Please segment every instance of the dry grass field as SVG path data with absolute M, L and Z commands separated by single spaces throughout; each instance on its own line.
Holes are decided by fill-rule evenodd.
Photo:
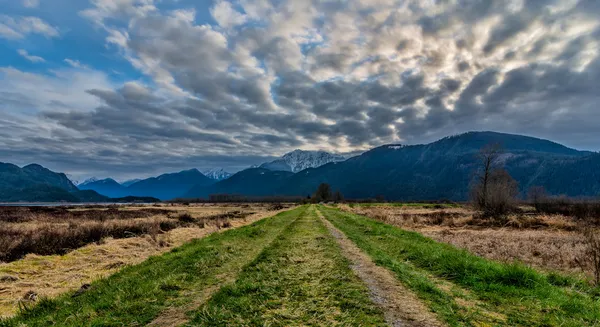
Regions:
M 585 255 L 586 245 L 580 227 L 581 222 L 576 218 L 559 215 L 534 214 L 525 208 L 526 214 L 513 214 L 502 222 L 478 219 L 476 212 L 467 206 L 442 208 L 411 206 L 385 205 L 340 205 L 341 209 L 375 219 L 404 229 L 418 232 L 437 241 L 449 243 L 457 247 L 466 249 L 473 253 L 486 258 L 506 262 L 518 261 L 544 270 L 565 272 L 571 274 L 585 274 L 591 278 L 592 267 L 581 258 Z
M 159 206 L 107 206 L 66 208 L 62 207 L 0 207 L 0 317 L 13 315 L 19 307 L 36 298 L 53 297 L 65 292 L 76 289 L 97 279 L 111 275 L 126 266 L 140 263 L 151 256 L 161 254 L 190 241 L 220 230 L 243 226 L 277 213 L 284 208 L 268 204 L 232 204 L 224 205 L 202 204 L 184 206 L 163 204 Z

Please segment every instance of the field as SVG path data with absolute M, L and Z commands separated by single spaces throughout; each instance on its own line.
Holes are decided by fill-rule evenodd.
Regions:
M 212 205 L 168 206 L 164 205 L 159 207 L 134 207 L 130 206 L 108 207 L 103 206 L 66 208 L 60 207 L 4 207 L 0 209 L 0 317 L 14 314 L 20 305 L 28 305 L 24 297 L 53 297 L 68 291 L 75 290 L 92 281 L 116 272 L 125 266 L 139 263 L 152 256 L 166 252 L 193 239 L 203 237 L 218 230 L 244 225 L 279 212 L 280 208 L 269 205 Z
M 0 321 L 0 326 L 357 326 L 593 326 L 600 325 L 599 293 L 578 270 L 557 259 L 534 260 L 541 255 L 518 254 L 518 246 L 533 245 L 540 240 L 552 241 L 553 233 L 566 235 L 552 251 L 566 250 L 567 239 L 577 239 L 576 223 L 564 217 L 513 217 L 501 227 L 477 220 L 469 209 L 458 206 L 422 205 L 342 205 L 338 206 L 310 205 L 284 208 L 273 205 L 237 205 L 226 206 L 199 205 L 151 208 L 119 207 L 119 213 L 99 221 L 112 226 L 117 221 L 163 223 L 168 221 L 176 226 L 169 231 L 162 231 L 120 239 L 107 238 L 53 255 L 29 254 L 0 266 L 0 299 L 5 300 L 5 315 L 11 314 L 20 306 L 14 317 Z M 52 213 L 54 218 L 38 215 L 35 220 L 9 222 L 24 229 L 40 224 L 93 223 L 92 210 L 115 210 L 103 208 L 73 208 L 67 213 Z M 483 241 L 495 238 L 497 243 L 517 241 L 522 243 L 501 251 Z M 71 277 L 55 283 L 51 279 L 64 274 Z M 52 289 L 49 284 L 64 284 L 63 288 Z M 522 252 L 533 251 L 523 247 Z
M 530 212 L 510 215 L 505 221 L 495 222 L 476 218 L 477 214 L 467 206 L 455 207 L 424 205 L 403 206 L 398 204 L 371 204 L 367 205 L 341 205 L 340 208 L 346 211 L 366 216 L 408 230 L 414 231 L 438 241 L 448 243 L 483 257 L 508 263 L 518 261 L 546 271 L 556 271 L 570 274 L 591 276 L 592 267 L 584 260 L 586 245 L 581 231 L 582 221 L 570 216 L 538 214 Z

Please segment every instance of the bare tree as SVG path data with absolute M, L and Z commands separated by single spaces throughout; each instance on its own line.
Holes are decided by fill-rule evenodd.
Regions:
M 480 162 L 480 169 L 477 176 L 479 187 L 476 197 L 479 207 L 484 208 L 487 206 L 488 194 L 489 186 L 492 173 L 498 164 L 498 159 L 502 151 L 500 144 L 490 144 L 490 145 L 483 147 L 480 151 L 477 156 Z
M 476 175 L 475 182 L 471 190 L 471 194 L 476 207 L 483 212 L 484 216 L 491 217 L 498 217 L 506 214 L 514 207 L 515 199 L 518 193 L 518 185 L 508 172 L 500 167 L 499 159 L 503 149 L 497 144 L 493 144 L 482 148 L 477 157 L 479 161 L 480 168 Z

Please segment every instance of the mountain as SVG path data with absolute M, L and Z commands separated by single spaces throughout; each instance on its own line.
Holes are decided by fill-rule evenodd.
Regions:
M 310 151 L 296 150 L 282 156 L 280 159 L 260 165 L 259 168 L 269 169 L 275 171 L 287 171 L 295 173 L 308 168 L 316 168 L 332 162 L 337 162 L 347 160 L 344 156 L 323 151 Z
M 232 174 L 228 172 L 221 168 L 215 168 L 211 169 L 208 169 L 201 172 L 205 175 L 205 176 L 214 180 L 219 181 L 226 179 L 232 176 Z
M 133 179 L 125 181 L 119 184 L 123 185 L 121 186 L 127 187 L 131 185 L 140 181 L 142 180 L 140 179 Z
M 102 200 L 107 199 L 98 194 L 86 193 L 81 193 L 65 174 L 61 173 L 57 173 L 36 164 L 32 164 L 21 168 L 15 165 L 7 163 L 0 163 L 0 201 L 5 202 L 25 201 L 28 202 L 80 202 L 83 197 L 98 200 Z
M 192 187 L 196 186 L 201 187 L 210 185 L 215 183 L 215 180 L 207 177 L 195 168 L 190 170 L 183 171 L 176 173 L 166 174 L 156 177 L 146 179 L 135 183 L 126 188 L 127 195 L 136 196 L 146 196 L 158 198 L 162 200 L 174 199 L 175 198 L 180 197 L 187 193 Z
M 85 202 L 99 203 L 114 202 L 157 202 L 160 200 L 153 198 L 141 198 L 135 197 L 113 198 L 102 195 L 95 191 L 90 189 L 79 190 L 64 173 L 57 173 L 36 164 L 29 165 L 22 168 L 12 164 L 6 163 L 0 163 L 0 202 L 68 202 L 72 203 Z M 87 186 L 97 183 L 97 185 L 102 185 L 101 181 L 92 182 L 90 181 Z M 111 180 L 104 180 L 106 184 L 117 183 Z
M 126 188 L 114 180 L 109 178 L 101 180 L 97 180 L 97 179 L 93 181 L 89 180 L 79 185 L 78 188 L 81 190 L 92 190 L 98 193 L 108 197 L 115 198 L 123 197 L 129 195 Z
M 229 178 L 211 185 L 197 185 L 190 189 L 183 197 L 186 198 L 207 198 L 211 195 L 216 194 L 234 194 L 260 196 L 273 195 L 293 174 L 292 172 L 280 171 L 274 171 L 263 168 L 250 168 L 235 174 Z
M 441 199 L 464 200 L 468 198 L 469 185 L 475 172 L 479 167 L 476 155 L 483 146 L 496 143 L 502 145 L 504 153 L 501 158 L 506 169 L 519 183 L 522 193 L 532 186 L 545 186 L 550 193 L 557 194 L 595 196 L 600 194 L 600 179 L 596 178 L 600 169 L 600 155 L 585 151 L 578 151 L 550 141 L 525 136 L 488 132 L 472 132 L 445 138 L 431 144 L 407 146 L 397 145 L 388 145 L 379 147 L 344 162 L 307 170 L 293 176 L 277 192 L 297 194 L 306 194 L 313 191 L 322 182 L 330 183 L 334 190 L 340 190 L 347 198 L 372 198 L 381 195 L 390 200 L 437 200 Z M 572 180 L 583 181 L 576 187 L 572 187 Z M 586 166 L 574 169 L 574 165 Z
M 191 197 L 205 197 L 209 194 L 224 193 L 252 196 L 283 195 L 305 196 L 314 192 L 320 183 L 325 182 L 330 184 L 333 190 L 340 190 L 346 198 L 372 198 L 382 196 L 389 200 L 464 200 L 468 199 L 469 185 L 479 165 L 476 156 L 481 148 L 489 144 L 500 144 L 503 148 L 501 159 L 504 166 L 517 181 L 523 194 L 532 186 L 544 186 L 550 194 L 565 194 L 571 196 L 600 196 L 600 154 L 572 149 L 551 141 L 526 136 L 489 132 L 471 132 L 445 138 L 429 144 L 411 145 L 387 145 L 378 147 L 345 161 L 331 162 L 316 168 L 308 168 L 293 174 L 282 175 L 275 178 L 267 174 L 267 169 L 248 169 L 210 187 L 194 187 L 187 195 Z M 277 168 L 285 167 L 281 161 L 277 161 Z

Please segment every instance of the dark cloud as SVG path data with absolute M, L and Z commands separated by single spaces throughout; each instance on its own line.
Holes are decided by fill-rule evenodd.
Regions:
M 596 127 L 600 122 L 595 113 L 598 101 L 595 88 L 600 82 L 600 60 L 596 50 L 600 35 L 597 1 L 581 0 L 573 6 L 554 0 L 532 0 L 520 2 L 474 0 L 414 1 L 408 7 L 363 1 L 248 1 L 233 6 L 246 24 L 239 26 L 214 26 L 199 23 L 191 10 L 167 11 L 155 7 L 130 8 L 124 3 L 117 13 L 106 12 L 110 7 L 94 8 L 87 12 L 111 38 L 111 45 L 145 77 L 115 86 L 93 70 L 63 78 L 61 71 L 45 74 L 28 74 L 15 69 L 1 68 L 2 90 L 0 94 L 0 156 L 23 163 L 27 157 L 61 170 L 72 170 L 82 174 L 93 172 L 128 175 L 197 167 L 202 168 L 221 166 L 237 170 L 299 147 L 347 151 L 390 142 L 423 143 L 449 134 L 473 130 L 495 130 L 547 137 L 576 146 L 599 148 L 591 139 L 600 137 Z M 95 76 L 94 83 L 72 89 Z

